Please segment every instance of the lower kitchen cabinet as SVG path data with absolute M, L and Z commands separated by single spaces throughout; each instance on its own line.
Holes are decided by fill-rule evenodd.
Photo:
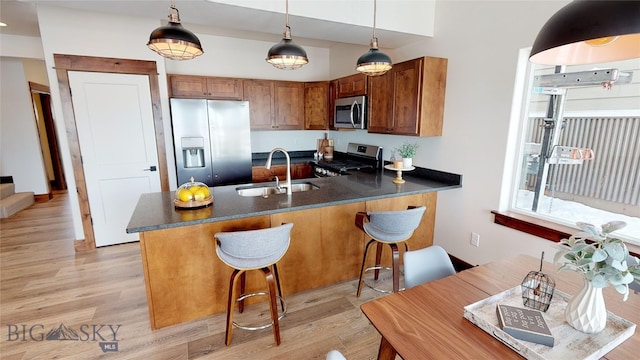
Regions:
M 267 182 L 274 181 L 274 177 L 277 175 L 280 181 L 286 181 L 286 173 L 287 165 L 272 165 L 270 170 L 263 166 L 252 166 L 252 182 L 256 183 L 263 182 Z
M 355 214 L 360 211 L 404 210 L 409 205 L 423 205 L 427 207 L 423 220 L 408 242 L 410 250 L 432 245 L 436 202 L 436 192 L 428 193 L 277 213 L 259 216 L 147 231 L 140 233 L 140 243 L 151 326 L 153 330 L 226 311 L 228 286 L 232 269 L 221 261 L 216 255 L 214 234 L 223 231 L 251 230 L 276 226 L 285 223 L 293 223 L 290 247 L 278 264 L 284 296 L 358 277 L 366 239 L 364 233 L 354 225 Z M 246 281 L 248 293 L 264 286 L 264 278 L 257 272 L 248 272 Z M 213 206 L 200 209 L 180 211 L 184 221 L 198 218 L 198 212 L 213 212 Z M 385 265 L 391 258 L 386 248 L 382 260 Z
M 314 170 L 312 166 L 310 164 L 306 163 L 300 163 L 296 164 L 292 164 L 292 178 L 295 179 L 303 179 L 310 178 L 314 176 Z
M 263 166 L 252 166 L 252 182 L 256 183 L 263 182 L 269 182 L 274 181 L 274 177 L 278 175 L 279 181 L 286 181 L 286 165 L 273 165 L 270 170 Z M 291 164 L 291 175 L 292 179 L 303 179 L 312 177 L 314 175 L 312 166 L 306 163 Z

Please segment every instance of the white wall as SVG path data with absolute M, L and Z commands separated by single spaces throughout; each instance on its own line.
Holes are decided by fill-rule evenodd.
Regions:
M 27 79 L 25 75 L 24 67 L 21 59 L 1 58 L 0 63 L 0 114 L 0 176 L 13 176 L 16 192 L 30 191 L 36 194 L 47 194 L 49 190 L 40 147 L 33 107 L 30 101 L 31 97 Z

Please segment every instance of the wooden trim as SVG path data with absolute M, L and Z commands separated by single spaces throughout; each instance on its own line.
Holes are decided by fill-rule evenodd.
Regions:
M 530 220 L 519 217 L 511 213 L 501 213 L 497 211 L 491 211 L 494 215 L 494 223 L 508 227 L 552 241 L 559 242 L 563 239 L 570 237 L 570 233 L 553 228 L 548 225 L 533 222 Z
M 156 61 L 137 60 L 113 58 L 82 56 L 59 54 L 54 54 L 55 66 L 56 70 L 78 71 L 114 73 L 129 74 L 144 74 L 149 75 L 153 74 L 157 75 Z
M 495 210 L 490 212 L 494 215 L 494 223 L 501 225 L 523 232 L 543 238 L 555 242 L 559 242 L 563 239 L 568 238 L 576 231 L 562 225 L 535 219 L 521 215 L 509 212 L 500 212 Z M 625 243 L 627 246 L 631 255 L 638 257 L 640 257 L 640 246 L 635 245 L 633 244 Z
M 38 194 L 34 195 L 34 201 L 38 203 L 43 203 L 47 202 L 52 199 L 53 199 L 53 193 L 51 192 L 44 194 Z
M 30 88 L 30 91 L 33 92 L 50 94 L 50 89 L 48 86 L 29 81 L 28 83 Z
M 77 240 L 74 244 L 76 251 L 95 249 L 95 238 L 92 224 L 83 166 L 81 160 L 81 154 L 77 132 L 76 121 L 71 98 L 71 92 L 68 75 L 68 71 L 78 71 L 112 73 L 148 75 L 149 79 L 158 158 L 158 166 L 162 191 L 168 191 L 169 187 L 164 135 L 156 61 L 137 60 L 81 56 L 61 54 L 54 54 L 54 61 L 62 105 L 62 109 L 76 183 L 83 230 L 85 238 L 81 240 Z

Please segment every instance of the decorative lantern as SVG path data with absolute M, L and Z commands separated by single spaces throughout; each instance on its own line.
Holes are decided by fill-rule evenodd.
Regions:
M 530 271 L 521 284 L 523 302 L 524 306 L 545 312 L 547 311 L 552 299 L 555 287 L 555 281 L 549 276 L 541 272 L 544 258 L 544 252 L 542 252 L 539 271 Z

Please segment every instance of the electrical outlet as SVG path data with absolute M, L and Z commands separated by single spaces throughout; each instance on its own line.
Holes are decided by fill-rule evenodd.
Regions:
M 472 232 L 471 235 L 471 245 L 478 247 L 479 247 L 480 237 L 480 235 L 476 233 Z

